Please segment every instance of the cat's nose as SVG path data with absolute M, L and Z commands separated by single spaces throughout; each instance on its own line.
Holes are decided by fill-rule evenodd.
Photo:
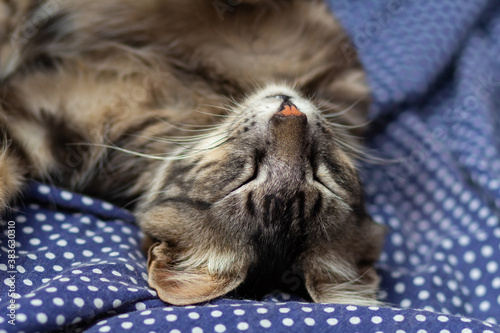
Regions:
M 276 113 L 275 112 L 271 119 L 271 124 L 276 125 L 281 124 L 282 122 L 286 123 L 290 126 L 305 126 L 307 123 L 307 116 L 297 108 L 297 106 L 288 100 L 285 100 L 281 105 Z
M 297 108 L 298 107 L 289 101 L 284 101 L 276 113 L 271 118 L 269 122 L 271 134 L 273 139 L 272 144 L 276 154 L 291 160 L 297 159 L 300 155 L 304 154 L 308 135 L 308 123 L 307 116 Z
M 304 117 L 307 119 L 306 115 L 300 111 L 298 109 L 295 105 L 288 100 L 285 100 L 281 105 L 279 111 L 274 115 L 281 116 L 286 116 L 284 117 L 291 116 Z

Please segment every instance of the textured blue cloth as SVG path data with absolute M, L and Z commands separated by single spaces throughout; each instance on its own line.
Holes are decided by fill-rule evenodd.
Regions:
M 381 298 L 395 307 L 374 308 L 304 303 L 292 296 L 283 294 L 270 295 L 262 302 L 217 299 L 204 306 L 171 307 L 160 301 L 146 283 L 146 260 L 140 249 L 141 234 L 129 213 L 97 200 L 34 182 L 24 196 L 25 206 L 18 207 L 4 219 L 0 241 L 0 332 L 26 332 L 59 330 L 63 332 L 112 332 L 120 330 L 134 332 L 229 332 L 242 331 L 327 332 L 500 332 L 500 157 L 499 153 L 500 69 L 500 3 L 496 0 L 446 0 L 434 1 L 398 0 L 331 0 L 332 7 L 354 40 L 366 67 L 374 94 L 373 121 L 369 144 L 379 156 L 399 161 L 393 163 L 377 165 L 365 163 L 362 168 L 369 210 L 376 220 L 391 227 L 378 269 L 383 277 Z M 8 220 L 15 221 L 16 263 L 11 269 L 8 260 Z M 11 300 L 15 302 L 16 326 L 8 324 Z M 15 294 L 9 297 L 10 275 L 15 275 Z

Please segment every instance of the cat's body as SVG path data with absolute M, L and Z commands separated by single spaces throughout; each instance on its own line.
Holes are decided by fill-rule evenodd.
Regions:
M 20 191 L 26 178 L 37 178 L 131 207 L 138 217 L 142 229 L 158 243 L 151 247 L 149 267 L 150 285 L 157 289 L 162 299 L 179 305 L 209 300 L 237 288 L 244 295 L 258 295 L 287 269 L 302 270 L 306 288 L 314 301 L 370 304 L 375 296 L 377 277 L 371 266 L 379 254 L 384 230 L 369 219 L 363 207 L 363 197 L 356 171 L 344 147 L 346 129 L 328 123 L 317 105 L 333 114 L 350 109 L 333 120 L 346 124 L 359 122 L 369 102 L 363 71 L 347 46 L 346 37 L 323 3 L 315 1 L 244 1 L 232 2 L 195 0 L 97 1 L 10 1 L 0 1 L 0 119 L 3 149 L 0 159 L 0 204 L 4 207 Z M 304 96 L 314 96 L 314 103 Z

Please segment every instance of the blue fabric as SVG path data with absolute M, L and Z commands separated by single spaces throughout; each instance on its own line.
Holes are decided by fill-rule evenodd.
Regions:
M 495 0 L 442 0 L 438 1 L 394 0 L 331 0 L 332 7 L 354 40 L 367 69 L 374 96 L 372 131 L 368 143 L 377 155 L 397 162 L 382 164 L 363 163 L 362 170 L 369 210 L 376 220 L 390 227 L 384 252 L 378 266 L 382 279 L 381 299 L 394 306 L 374 308 L 304 303 L 292 296 L 284 294 L 269 295 L 261 302 L 219 299 L 202 306 L 171 307 L 160 301 L 146 283 L 146 260 L 140 249 L 141 234 L 129 213 L 104 202 L 33 182 L 23 198 L 26 205 L 18 207 L 4 219 L 0 244 L 0 332 L 28 332 L 60 329 L 65 332 L 77 332 L 83 328 L 91 332 L 131 331 L 194 332 L 275 331 L 298 332 L 500 332 L 500 160 L 499 156 L 500 52 L 500 3 Z M 8 220 L 14 221 L 17 260 L 11 269 L 8 260 Z M 11 300 L 15 301 L 16 326 L 8 324 Z M 15 275 L 15 295 L 9 293 L 10 275 Z

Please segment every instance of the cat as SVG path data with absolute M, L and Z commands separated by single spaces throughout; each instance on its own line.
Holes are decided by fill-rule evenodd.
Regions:
M 365 209 L 362 188 L 353 158 L 357 131 L 366 118 L 370 95 L 362 66 L 354 54 L 344 31 L 323 2 L 311 0 L 142 0 L 46 0 L 0 0 L 0 122 L 2 146 L 0 158 L 0 207 L 5 210 L 29 179 L 36 179 L 101 198 L 131 209 L 146 236 L 145 247 L 148 253 L 148 283 L 166 303 L 182 305 L 204 302 L 231 292 L 240 297 L 262 297 L 266 292 L 285 285 L 284 273 L 299 271 L 308 299 L 317 302 L 375 305 L 379 278 L 373 266 L 381 251 L 385 229 L 371 220 Z

